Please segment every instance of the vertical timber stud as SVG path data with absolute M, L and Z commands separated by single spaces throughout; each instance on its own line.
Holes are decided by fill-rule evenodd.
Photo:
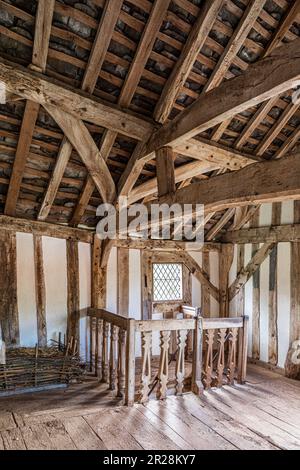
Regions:
M 34 235 L 34 254 L 35 276 L 35 290 L 36 300 L 37 322 L 37 329 L 38 343 L 39 347 L 46 347 L 47 343 L 47 337 L 46 314 L 46 301 L 45 284 L 44 273 L 43 258 L 42 237 L 38 235 Z
M 17 279 L 16 256 L 16 234 L 11 232 L 0 231 L 0 293 L 1 297 L 0 308 L 0 318 L 2 333 L 2 338 L 8 347 L 9 346 L 14 347 L 19 345 L 20 341 L 17 296 Z
M 157 177 L 158 193 L 158 197 L 164 196 L 168 194 L 172 194 L 176 191 L 175 183 L 174 160 L 174 154 L 172 148 L 168 147 L 160 148 L 156 153 L 156 167 Z
M 203 284 L 201 284 L 201 305 L 202 313 L 203 317 L 209 317 L 211 316 L 210 307 L 210 294 L 208 288 Z M 209 277 L 210 273 L 210 262 L 209 251 L 206 251 L 202 253 L 202 269 L 206 272 Z
M 285 376 L 300 379 L 300 364 L 297 365 L 292 362 L 292 355 L 300 350 L 293 347 L 293 342 L 300 339 L 300 242 L 291 242 L 291 300 L 290 323 L 290 348 L 288 352 L 285 364 Z M 294 224 L 300 223 L 300 201 L 294 201 Z
M 152 282 L 153 284 L 152 275 L 152 259 L 150 251 L 145 250 L 141 252 L 141 267 L 142 289 L 142 320 L 147 320 L 151 319 L 152 315 Z
M 269 270 L 269 330 L 268 353 L 269 363 L 273 365 L 277 365 L 278 361 L 278 313 L 277 296 L 278 292 L 277 283 L 278 255 L 277 243 L 274 248 L 270 254 L 269 265 L 270 269 Z M 281 203 L 272 203 L 272 225 L 280 225 L 281 221 Z
M 229 283 L 229 274 L 230 268 L 232 264 L 233 258 L 233 252 L 234 248 L 232 244 L 225 244 L 221 246 L 219 265 L 219 286 L 220 298 L 219 302 L 220 306 L 220 317 L 229 317 L 229 289 L 228 291 Z
M 125 401 L 126 406 L 133 406 L 135 397 L 135 319 L 129 319 L 127 323 L 127 330 L 126 353 L 126 378 Z
M 118 314 L 127 317 L 129 316 L 129 249 L 123 248 L 117 248 L 117 267 L 118 283 L 117 287 L 118 299 Z
M 79 301 L 79 269 L 78 246 L 78 242 L 71 240 L 67 240 L 67 284 L 68 296 L 67 301 L 68 309 L 67 332 L 67 337 L 69 342 L 71 337 L 79 343 L 79 324 L 80 316 L 79 308 L 80 310 Z
M 253 287 L 252 310 L 252 358 L 258 360 L 259 360 L 260 356 L 260 266 L 253 275 Z M 257 211 L 253 217 L 251 223 L 251 227 L 258 227 L 259 223 L 259 211 Z M 259 244 L 252 244 L 252 255 L 253 257 L 259 248 Z
M 106 276 L 107 270 L 106 266 L 101 269 L 101 265 L 102 241 L 95 234 L 94 241 L 92 247 L 92 308 L 106 308 Z
M 202 318 L 200 315 L 201 311 L 199 308 L 195 322 L 194 340 L 193 351 L 192 376 L 192 392 L 196 394 L 196 395 L 200 395 L 203 391 L 202 376 L 202 359 L 203 353 L 202 355 L 203 341 L 203 327 Z
M 237 316 L 244 316 L 245 302 L 245 287 L 243 286 L 237 295 Z M 238 274 L 244 267 L 245 253 L 245 244 L 241 244 L 237 246 L 237 270 Z

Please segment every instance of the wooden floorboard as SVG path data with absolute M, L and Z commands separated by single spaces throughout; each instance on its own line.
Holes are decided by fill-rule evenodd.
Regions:
M 73 385 L 66 389 L 0 399 L 0 450 L 26 449 L 31 450 L 43 449 L 80 450 L 133 450 L 137 449 L 154 450 L 191 450 L 195 449 L 242 450 L 300 449 L 300 393 L 299 382 L 291 380 L 256 365 L 249 365 L 246 385 L 225 386 L 221 389 L 214 388 L 204 393 L 200 398 L 190 393 L 186 393 L 181 397 L 171 396 L 164 401 L 150 400 L 146 406 L 139 405 L 129 408 L 120 405 L 111 392 L 107 392 L 107 386 L 90 378 L 83 384 Z

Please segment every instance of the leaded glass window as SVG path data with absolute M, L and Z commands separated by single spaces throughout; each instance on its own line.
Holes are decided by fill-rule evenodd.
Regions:
M 182 264 L 178 263 L 154 263 L 153 266 L 153 301 L 171 301 L 182 300 Z

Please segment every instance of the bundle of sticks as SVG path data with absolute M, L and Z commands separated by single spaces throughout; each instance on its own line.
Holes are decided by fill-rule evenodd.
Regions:
M 47 385 L 71 383 L 70 381 L 78 380 L 82 375 L 84 370 L 79 357 L 76 353 L 76 343 L 72 338 L 66 347 L 60 344 L 46 348 L 17 348 L 6 350 L 5 361 L 2 360 L 0 364 L 0 391 L 11 390 L 22 388 L 47 386 Z

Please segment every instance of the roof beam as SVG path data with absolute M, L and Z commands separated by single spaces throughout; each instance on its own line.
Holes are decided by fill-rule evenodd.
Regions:
M 36 69 L 38 71 L 45 72 L 46 68 L 49 45 L 53 15 L 54 14 L 55 0 L 48 0 L 47 2 L 43 1 L 39 1 L 38 4 L 36 17 L 35 30 L 33 49 L 32 63 L 31 67 Z
M 70 240 L 81 241 L 87 243 L 93 243 L 94 236 L 94 232 L 86 230 L 80 229 L 76 229 L 61 225 L 45 222 L 33 221 L 25 219 L 6 216 L 4 215 L 0 215 L 0 230 L 4 230 L 8 231 L 29 233 L 37 235 L 49 236 L 57 238 L 70 239 Z
M 120 99 L 120 106 L 129 106 L 139 82 L 143 71 L 151 52 L 161 26 L 169 6 L 170 0 L 155 0 L 152 7 L 148 21 L 143 32 L 134 58 L 122 89 L 122 95 Z
M 178 183 L 192 177 L 211 171 L 217 169 L 216 165 L 211 164 L 204 162 L 198 161 L 185 164 L 175 169 L 174 173 L 175 177 L 175 183 Z M 151 195 L 155 195 L 158 191 L 157 178 L 153 178 L 136 187 L 129 193 L 128 198 L 128 203 L 131 204 Z
M 270 243 L 291 242 L 300 241 L 300 224 L 294 224 L 292 225 L 289 224 L 285 225 L 280 225 L 268 227 L 262 227 L 228 231 L 223 235 L 220 241 L 226 243 L 242 244 L 255 243 Z
M 165 123 L 172 109 L 180 90 L 186 81 L 199 54 L 200 49 L 201 50 L 221 7 L 223 0 L 217 0 L 213 2 L 206 0 L 204 4 L 201 8 L 201 12 L 194 25 L 184 46 L 179 59 L 176 63 L 165 85 L 160 98 L 156 106 L 154 114 L 154 119 L 161 123 Z
M 17 147 L 15 156 L 8 190 L 4 212 L 6 215 L 15 216 L 17 201 L 19 196 L 20 188 L 30 148 L 34 130 L 39 111 L 39 104 L 33 102 L 28 100 L 26 103 Z
M 264 137 L 256 150 L 256 155 L 261 156 L 263 155 L 274 140 L 298 109 L 300 105 L 292 102 L 286 107 L 279 119 L 278 119 Z
M 46 220 L 47 217 L 54 202 L 61 181 L 65 172 L 65 170 L 72 153 L 72 146 L 70 142 L 64 137 L 60 147 L 55 166 L 53 173 L 49 182 L 48 187 L 41 206 L 38 216 L 38 220 Z
M 276 96 L 285 91 L 299 85 L 300 81 L 300 38 L 291 43 L 283 45 L 269 56 L 253 64 L 241 75 L 223 83 L 218 87 L 203 95 L 188 108 L 167 124 L 154 133 L 140 155 L 133 155 L 128 164 L 128 168 L 125 172 L 126 177 L 133 171 L 137 179 L 144 164 L 152 158 L 156 149 L 166 146 L 176 147 L 192 137 L 216 125 L 261 102 Z M 125 176 L 121 182 L 121 192 L 126 182 Z M 131 189 L 135 183 L 131 175 Z
M 123 2 L 123 0 L 114 0 L 112 3 L 110 0 L 106 0 L 97 32 L 87 66 L 85 72 L 82 84 L 82 89 L 92 94 L 96 85 L 103 62 L 111 41 L 115 26 L 119 16 Z
M 299 85 L 300 81 L 300 38 L 291 43 L 283 45 L 269 56 L 260 60 L 251 66 L 241 75 L 223 83 L 218 87 L 203 95 L 187 109 L 176 118 L 155 132 L 150 139 L 142 159 L 148 158 L 156 149 L 167 145 L 175 147 L 188 139 L 241 112 L 263 101 Z
M 53 106 L 47 105 L 46 104 L 45 109 L 52 117 L 63 131 L 65 135 L 79 154 L 90 174 L 104 202 L 113 202 L 115 198 L 115 185 L 107 165 L 90 134 L 83 122 Z
M 206 213 L 244 205 L 250 205 L 267 202 L 275 202 L 290 199 L 300 199 L 300 163 L 299 152 L 277 160 L 268 160 L 250 165 L 236 172 L 230 172 L 192 184 L 188 187 L 180 189 L 173 195 L 166 196 L 161 198 L 160 203 L 200 204 L 204 204 Z
M 25 68 L 7 61 L 1 57 L 0 64 L 0 81 L 6 84 L 7 90 L 24 98 L 31 100 L 44 106 L 50 105 L 72 115 L 77 119 L 81 119 L 117 132 L 138 140 L 147 140 L 153 129 L 153 124 L 122 110 L 115 106 L 105 104 L 94 97 L 88 96 L 85 92 L 74 89 L 66 85 L 62 86 L 57 84 L 57 81 L 33 72 Z
M 217 65 L 214 69 L 209 79 L 205 85 L 203 91 L 203 93 L 207 92 L 216 87 L 221 83 L 234 59 L 238 53 L 259 15 L 265 3 L 265 0 L 250 0 L 238 26 L 231 37 L 221 56 Z

